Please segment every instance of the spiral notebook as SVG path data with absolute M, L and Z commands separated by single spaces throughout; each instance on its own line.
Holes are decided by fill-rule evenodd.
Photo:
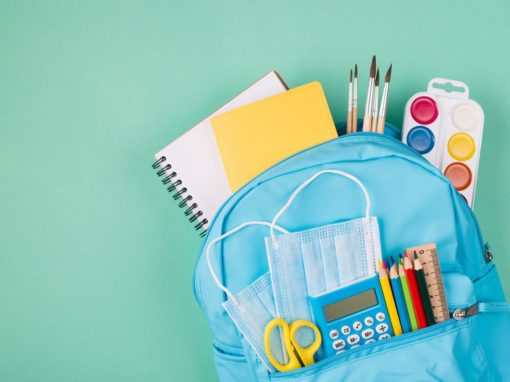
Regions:
M 209 223 L 219 208 L 232 192 L 212 128 L 210 120 L 215 116 L 253 102 L 257 101 L 288 90 L 286 85 L 277 72 L 271 71 L 222 107 L 155 154 L 156 160 L 152 167 L 156 170 L 159 177 L 163 177 L 161 181 L 175 200 L 179 202 L 179 207 L 184 209 L 184 214 L 199 232 L 202 237 L 205 233 Z

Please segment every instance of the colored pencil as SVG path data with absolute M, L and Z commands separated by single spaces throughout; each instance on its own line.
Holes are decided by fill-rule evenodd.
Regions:
M 353 91 L 352 112 L 352 127 L 351 132 L 357 132 L 357 118 L 358 112 L 358 86 L 357 82 L 358 78 L 358 69 L 357 64 L 355 64 L 354 73 Z
M 424 274 L 423 268 L 421 263 L 415 250 L 414 252 L 414 267 L 418 283 L 419 289 L 423 303 L 425 313 L 428 325 L 434 325 L 435 321 L 430 299 L 428 292 L 427 285 Z
M 412 331 L 418 330 L 418 326 L 410 292 L 405 271 L 403 265 L 403 259 L 401 254 L 399 254 L 399 264 L 398 268 L 399 276 L 406 305 L 406 307 Z
M 379 69 L 377 69 L 375 78 L 374 83 L 373 101 L 372 112 L 372 120 L 371 131 L 373 132 L 377 132 L 377 122 L 378 108 L 379 86 Z
M 370 71 L 369 83 L 367 93 L 364 116 L 363 125 L 363 132 L 370 132 L 372 123 L 372 108 L 373 100 L 374 82 L 376 71 L 376 58 L 374 54 L 372 61 Z
M 386 74 L 384 87 L 383 90 L 377 123 L 377 132 L 383 134 L 384 134 L 384 130 L 386 114 L 387 110 L 388 99 L 390 79 L 391 79 L 392 66 L 391 64 Z
M 399 278 L 397 269 L 397 265 L 392 257 L 390 257 L 391 264 L 390 269 L 390 279 L 393 293 L 403 333 L 411 332 L 411 327 L 407 311 L 401 284 Z
M 383 293 L 391 323 L 395 336 L 398 336 L 402 334 L 402 330 L 400 322 L 395 303 L 388 278 L 388 274 L 387 269 L 385 264 L 379 260 L 378 262 L 379 268 L 379 279 Z
M 427 327 L 427 322 L 424 310 L 423 304 L 419 290 L 416 277 L 412 263 L 407 254 L 405 252 L 404 261 L 404 266 L 411 295 L 418 325 L 420 329 Z
M 348 134 L 352 133 L 352 99 L 353 93 L 352 95 L 353 89 L 353 72 L 351 69 L 350 74 L 349 81 L 348 102 L 347 126 L 346 134 Z

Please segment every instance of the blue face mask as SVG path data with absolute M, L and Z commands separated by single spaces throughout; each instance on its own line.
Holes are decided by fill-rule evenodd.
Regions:
M 214 280 L 218 287 L 224 291 L 229 298 L 222 305 L 231 318 L 240 332 L 269 371 L 275 372 L 275 368 L 271 364 L 266 356 L 264 344 L 264 335 L 267 324 L 275 317 L 275 304 L 274 300 L 270 274 L 268 272 L 260 277 L 240 292 L 235 295 L 227 288 L 223 284 L 217 276 L 210 260 L 210 249 L 216 243 L 235 233 L 246 226 L 255 225 L 260 225 L 271 226 L 269 222 L 247 222 L 211 241 L 206 250 L 206 257 L 209 269 Z M 270 340 L 272 352 L 276 359 L 281 363 L 285 363 L 285 357 L 282 351 L 282 344 L 278 336 L 272 336 Z M 282 228 L 275 226 L 274 228 L 281 232 L 288 232 Z
M 370 216 L 370 198 L 364 185 L 355 177 L 345 172 L 334 170 L 325 170 L 317 173 L 299 186 L 273 220 L 272 226 L 290 206 L 299 193 L 319 176 L 326 174 L 336 174 L 354 181 L 363 191 L 366 201 L 365 217 L 315 228 L 304 231 L 277 235 L 271 228 L 271 237 L 266 238 L 266 247 L 276 307 L 276 314 L 289 322 L 300 319 L 313 321 L 313 315 L 309 306 L 308 297 L 331 291 L 361 279 L 373 276 L 377 269 L 377 261 L 381 258 L 380 237 L 377 219 Z M 314 339 L 305 331 L 298 340 L 306 344 Z

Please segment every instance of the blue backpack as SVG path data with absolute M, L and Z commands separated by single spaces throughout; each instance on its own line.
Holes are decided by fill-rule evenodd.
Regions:
M 510 314 L 489 247 L 485 245 L 476 219 L 472 211 L 444 175 L 413 150 L 396 139 L 398 131 L 390 126 L 385 135 L 366 133 L 350 134 L 303 151 L 277 164 L 236 192 L 221 208 L 212 222 L 197 261 L 194 277 L 194 294 L 209 322 L 214 338 L 213 352 L 220 381 L 299 381 L 303 382 L 358 381 L 495 381 L 510 380 L 510 363 L 507 359 L 510 345 Z M 431 242 L 436 242 L 450 312 L 457 311 L 456 318 L 419 330 L 327 358 L 307 367 L 287 372 L 269 372 L 239 332 L 222 305 L 228 296 L 216 286 L 209 270 L 204 252 L 211 241 L 244 222 L 253 220 L 270 222 L 295 189 L 304 181 L 319 171 L 328 169 L 339 170 L 352 174 L 361 180 L 371 194 L 373 211 L 379 222 L 383 258 L 397 254 L 405 248 Z M 292 232 L 360 217 L 363 213 L 362 200 L 356 187 L 333 176 L 326 175 L 303 191 L 279 221 L 279 225 Z M 269 271 L 264 238 L 269 236 L 269 229 L 260 226 L 245 228 L 212 247 L 211 261 L 222 282 L 235 294 Z

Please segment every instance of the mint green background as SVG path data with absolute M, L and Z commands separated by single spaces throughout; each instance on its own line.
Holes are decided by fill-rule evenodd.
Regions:
M 510 219 L 510 105 L 508 100 L 510 51 L 507 1 L 422 1 L 333 1 L 21 1 L 0 1 L 0 381 L 216 381 L 208 326 L 192 295 L 191 276 L 200 241 L 150 169 L 153 153 L 272 68 L 278 70 L 291 87 L 316 79 L 322 82 L 336 121 L 345 119 L 348 70 L 356 61 L 360 66 L 360 91 L 363 98 L 370 55 L 377 53 L 382 68 L 395 64 L 388 118 L 400 126 L 405 101 L 415 92 L 424 90 L 429 78 L 441 76 L 462 80 L 470 84 L 472 96 L 485 109 L 486 121 L 479 176 L 476 209 L 485 237 L 492 243 L 507 295 L 510 291 L 509 223 Z

